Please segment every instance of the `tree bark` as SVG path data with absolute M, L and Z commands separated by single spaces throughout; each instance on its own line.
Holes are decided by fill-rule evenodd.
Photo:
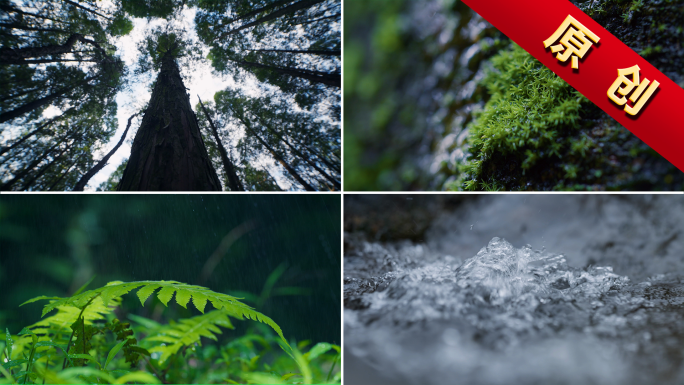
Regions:
M 0 114 L 0 124 L 25 114 L 35 109 L 43 106 L 62 96 L 68 92 L 78 87 L 87 83 L 96 77 L 90 77 L 85 79 L 77 84 L 62 89 L 54 93 L 39 99 L 35 100 L 13 110 Z
M 245 24 L 237 28 L 222 34 L 220 38 L 221 40 L 232 34 L 236 33 L 244 29 L 252 27 L 263 23 L 269 21 L 273 20 L 289 13 L 293 13 L 299 10 L 303 9 L 308 8 L 316 4 L 323 2 L 325 0 L 301 0 L 285 7 L 250 23 Z
M 231 191 L 245 191 L 243 186 L 235 171 L 235 168 L 232 162 L 228 156 L 227 152 L 222 143 L 220 139 L 216 128 L 208 113 L 203 104 L 198 94 L 201 107 L 210 124 L 213 136 L 217 144 L 225 171 L 228 179 L 228 183 Z
M 341 56 L 341 50 L 290 50 L 268 49 L 247 49 L 248 51 L 261 52 L 273 52 L 294 53 L 313 54 L 325 56 Z
M 316 82 L 321 83 L 339 88 L 341 88 L 341 75 L 317 71 L 304 70 L 302 69 L 287 67 L 283 68 L 279 67 L 265 65 L 258 63 L 239 60 L 233 61 L 240 66 L 247 67 L 265 69 L 291 76 L 306 79 L 312 82 Z
M 220 182 L 212 165 L 201 136 L 196 117 L 191 108 L 188 95 L 170 49 L 162 58 L 162 65 L 147 109 L 133 143 L 131 155 L 118 187 L 118 191 L 181 191 L 200 190 L 221 191 Z
M 308 191 L 318 191 L 305 181 L 284 159 L 270 146 L 258 135 L 252 129 L 250 124 L 233 110 L 234 116 L 241 121 L 247 130 L 263 145 L 282 166 Z
M 120 139 L 113 149 L 106 155 L 93 167 L 89 171 L 84 174 L 74 187 L 73 191 L 84 191 L 84 188 L 92 177 L 104 167 L 110 159 L 123 143 L 126 137 L 131 124 L 134 117 L 140 114 L 139 112 L 129 117 L 127 125 L 125 130 Z

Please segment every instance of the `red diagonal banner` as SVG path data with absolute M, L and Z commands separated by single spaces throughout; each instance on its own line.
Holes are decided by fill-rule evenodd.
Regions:
M 472 9 L 528 52 L 678 168 L 684 172 L 684 113 L 684 90 L 579 9 L 567 0 L 462 0 Z

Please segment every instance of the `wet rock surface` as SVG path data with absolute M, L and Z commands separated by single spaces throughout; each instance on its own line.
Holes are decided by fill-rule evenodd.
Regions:
M 396 383 L 434 384 L 455 383 L 480 384 L 573 384 L 682 383 L 684 379 L 684 249 L 684 224 L 681 220 L 684 206 L 683 196 L 516 196 L 485 197 L 441 214 L 429 227 L 424 242 L 397 241 L 381 243 L 367 240 L 362 233 L 346 234 L 345 241 L 353 245 L 344 255 L 345 383 L 391 382 Z M 508 234 L 513 243 L 490 234 Z M 479 242 L 480 251 L 472 251 Z M 522 243 L 532 239 L 532 246 Z

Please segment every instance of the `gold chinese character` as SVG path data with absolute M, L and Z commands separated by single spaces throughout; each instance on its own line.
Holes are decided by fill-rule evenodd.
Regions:
M 572 55 L 572 69 L 578 69 L 579 58 L 583 58 L 593 43 L 599 43 L 599 37 L 585 27 L 569 14 L 554 34 L 543 42 L 546 49 L 560 39 L 560 43 L 551 47 L 551 53 L 559 52 L 556 57 L 559 61 L 564 62 Z
M 641 109 L 656 90 L 660 83 L 654 80 L 652 83 L 647 79 L 640 81 L 640 77 L 639 73 L 640 69 L 637 64 L 631 67 L 623 69 L 618 69 L 618 77 L 612 84 L 607 93 L 608 97 L 614 102 L 620 106 L 627 104 L 626 96 L 636 88 L 636 89 L 629 99 L 635 105 L 632 107 L 626 105 L 624 109 L 627 113 L 634 115 L 638 114 Z M 632 80 L 628 79 L 626 75 L 632 75 Z M 616 92 L 623 96 L 618 97 Z

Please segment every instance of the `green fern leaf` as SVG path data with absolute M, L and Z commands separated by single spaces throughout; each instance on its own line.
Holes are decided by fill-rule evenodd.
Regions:
M 158 299 L 166 306 L 171 299 L 175 290 L 175 288 L 169 286 L 165 286 L 159 291 L 158 295 Z
M 201 293 L 196 293 L 198 294 L 193 295 L 193 303 L 198 310 L 202 313 L 204 313 L 204 309 L 206 305 L 208 297 Z
M 58 313 L 46 318 L 28 327 L 38 334 L 43 334 L 48 330 L 42 328 L 50 328 L 58 330 L 66 330 L 71 331 L 70 327 L 77 319 L 82 310 L 72 306 L 57 306 Z M 114 309 L 121 303 L 121 297 L 116 297 L 111 299 L 112 305 L 106 306 L 100 301 L 93 301 L 83 312 L 82 316 L 85 320 L 86 325 L 90 325 L 95 321 L 104 319 L 107 314 L 113 313 Z
M 176 294 L 176 302 L 181 306 L 187 309 L 187 305 L 191 297 L 191 293 L 187 291 L 177 291 Z
M 95 298 L 100 297 L 102 305 L 107 308 L 110 301 L 123 295 L 139 287 L 137 294 L 143 305 L 146 299 L 158 289 L 161 288 L 157 294 L 158 298 L 166 307 L 176 293 L 176 301 L 185 308 L 190 299 L 198 310 L 203 314 L 208 301 L 215 309 L 222 310 L 228 315 L 240 319 L 245 318 L 264 323 L 272 327 L 289 348 L 289 345 L 284 337 L 280 328 L 273 320 L 250 307 L 238 301 L 238 298 L 228 295 L 214 292 L 204 287 L 184 284 L 176 281 L 142 281 L 125 283 L 120 281 L 114 281 L 101 288 L 88 291 L 66 298 L 37 297 L 26 302 L 29 303 L 44 299 L 55 299 L 44 307 L 42 316 L 59 307 L 70 306 L 82 309 L 87 305 L 89 307 L 98 302 Z
M 226 313 L 231 316 L 240 320 L 244 319 L 242 318 L 251 319 L 266 324 L 273 328 L 285 344 L 290 347 L 285 338 L 280 328 L 273 320 L 266 316 L 256 311 L 250 307 L 239 302 L 238 302 L 232 306 L 223 308 Z
M 177 323 L 172 323 L 159 329 L 155 335 L 147 337 L 144 341 L 151 342 L 161 342 L 166 345 L 152 347 L 149 351 L 162 353 L 159 359 L 160 364 L 164 362 L 184 346 L 188 346 L 200 342 L 200 338 L 204 337 L 217 340 L 216 334 L 222 334 L 221 330 L 216 326 L 233 329 L 233 327 L 228 316 L 225 312 L 218 310 L 214 310 L 202 315 L 186 319 L 182 319 Z
M 137 295 L 141 302 L 141 305 L 144 306 L 145 302 L 150 295 L 157 289 L 162 286 L 157 284 L 152 284 L 144 287 L 140 289 L 137 293 Z

